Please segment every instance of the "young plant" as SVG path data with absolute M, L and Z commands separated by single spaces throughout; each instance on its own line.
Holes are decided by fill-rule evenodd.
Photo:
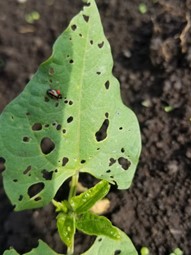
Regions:
M 115 184 L 120 189 L 127 189 L 131 184 L 138 161 L 141 148 L 139 125 L 135 114 L 122 103 L 120 95 L 119 83 L 112 73 L 113 63 L 110 47 L 108 42 L 104 35 L 98 11 L 94 0 L 85 0 L 83 9 L 77 16 L 73 18 L 65 32 L 58 38 L 53 47 L 53 52 L 50 58 L 39 66 L 38 70 L 21 94 L 6 107 L 0 118 L 0 158 L 4 165 L 3 180 L 5 190 L 16 211 L 38 208 L 44 206 L 52 201 L 58 213 L 57 218 L 58 231 L 62 240 L 67 246 L 67 255 L 74 254 L 74 238 L 76 229 L 90 235 L 98 236 L 91 248 L 82 255 L 128 255 L 136 255 L 137 253 L 132 243 L 125 233 L 113 226 L 109 220 L 104 217 L 92 213 L 90 209 L 96 202 L 106 196 L 110 188 L 110 184 Z M 76 190 L 80 173 L 88 173 L 100 180 L 98 184 L 81 194 L 76 196 Z M 60 202 L 53 200 L 60 186 L 71 176 L 72 180 L 68 200 Z M 30 255 L 39 254 L 57 254 L 40 240 L 39 247 L 26 254 Z M 5 255 L 18 254 L 15 249 L 5 251 Z

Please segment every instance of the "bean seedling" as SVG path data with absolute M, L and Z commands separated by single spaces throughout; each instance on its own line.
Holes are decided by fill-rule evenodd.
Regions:
M 112 74 L 113 62 L 109 44 L 104 34 L 97 7 L 94 0 L 86 0 L 82 11 L 72 19 L 68 27 L 55 42 L 51 57 L 41 65 L 36 73 L 29 82 L 21 94 L 6 107 L 0 118 L 0 155 L 1 161 L 4 166 L 3 177 L 4 188 L 16 211 L 43 207 L 52 201 L 57 213 L 57 227 L 61 239 L 67 247 L 67 255 L 75 254 L 74 239 L 77 230 L 89 235 L 97 236 L 93 245 L 82 255 L 118 255 L 137 255 L 134 246 L 126 234 L 113 225 L 106 217 L 97 215 L 90 210 L 95 203 L 105 197 L 109 191 L 111 184 L 116 185 L 118 189 L 127 189 L 131 184 L 138 161 L 141 149 L 140 131 L 137 119 L 134 113 L 122 103 L 120 95 L 119 82 Z M 76 193 L 80 173 L 90 174 L 100 180 L 95 186 L 78 195 Z M 68 200 L 56 201 L 55 196 L 61 185 L 71 177 L 71 185 Z M 58 254 L 52 250 L 43 241 L 39 241 L 39 246 L 26 255 L 43 254 Z M 4 252 L 4 255 L 10 255 L 18 254 L 13 248 Z

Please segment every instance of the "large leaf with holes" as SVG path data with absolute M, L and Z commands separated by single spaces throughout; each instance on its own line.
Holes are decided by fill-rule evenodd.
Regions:
M 31 251 L 24 254 L 22 255 L 59 255 L 59 254 L 55 252 L 45 243 L 41 240 L 39 240 L 39 244 L 37 248 L 32 249 Z M 19 255 L 19 253 L 18 253 L 13 249 L 9 249 L 11 250 L 7 250 L 2 254 L 5 255 Z
M 20 95 L 7 106 L 0 118 L 0 153 L 1 161 L 4 161 L 5 171 L 3 172 L 5 189 L 12 203 L 16 206 L 16 210 L 39 207 L 49 203 L 63 182 L 77 172 L 86 172 L 98 178 L 117 184 L 119 189 L 124 189 L 130 186 L 138 160 L 141 148 L 139 127 L 135 114 L 122 103 L 120 95 L 119 82 L 112 74 L 113 62 L 109 43 L 104 35 L 98 11 L 94 0 L 88 0 L 84 8 L 71 22 L 65 32 L 56 40 L 51 57 L 39 67 L 37 72 Z M 63 98 L 58 98 L 59 92 L 55 90 L 60 90 Z M 49 89 L 53 91 L 46 94 Z M 51 98 L 50 93 L 54 94 Z
M 127 235 L 123 232 L 119 230 L 120 236 L 121 234 L 121 239 L 117 240 L 114 240 L 110 238 L 103 236 L 101 236 L 97 237 L 94 243 L 89 250 L 82 254 L 80 255 L 138 255 L 138 254 L 133 244 Z

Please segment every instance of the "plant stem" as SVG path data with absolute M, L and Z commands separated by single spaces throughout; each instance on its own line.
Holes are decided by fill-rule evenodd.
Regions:
M 69 200 L 74 196 L 76 195 L 76 191 L 78 182 L 79 175 L 77 172 L 76 174 L 72 176 L 71 184 L 68 200 Z
M 78 182 L 79 175 L 77 172 L 76 174 L 72 176 L 71 184 L 70 189 L 68 200 L 69 202 L 70 200 L 70 199 L 76 195 L 77 186 Z M 73 255 L 74 253 L 74 237 L 75 233 L 73 236 L 71 245 L 67 247 L 67 255 Z
M 67 248 L 67 255 L 73 255 L 74 253 L 74 240 L 72 244 L 72 245 Z

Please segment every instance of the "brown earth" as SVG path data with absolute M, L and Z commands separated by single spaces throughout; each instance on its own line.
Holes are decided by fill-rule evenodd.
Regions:
M 177 246 L 183 250 L 185 255 L 191 255 L 191 111 L 191 2 L 187 0 L 97 0 L 106 35 L 110 42 L 115 62 L 114 73 L 121 83 L 121 92 L 124 103 L 133 109 L 137 115 L 140 122 L 142 135 L 143 147 L 141 158 L 132 187 L 126 191 L 119 191 L 112 189 L 109 195 L 112 204 L 107 215 L 115 224 L 129 235 L 138 249 L 145 245 L 149 247 L 152 255 L 167 255 Z M 20 93 L 40 63 L 46 59 L 51 53 L 51 47 L 56 38 L 66 27 L 69 21 L 81 8 L 81 0 L 31 0 L 22 4 L 15 0 L 0 1 L 0 112 L 14 98 Z M 51 205 L 39 210 L 14 213 L 2 187 L 2 180 L 0 180 L 0 254 L 11 245 L 19 252 L 26 252 L 37 245 L 37 240 L 40 238 L 47 242 L 52 248 L 61 253 L 65 250 L 56 231 L 54 210 Z M 76 253 L 83 251 L 90 245 L 93 239 L 78 234 L 76 242 Z M 32 24 L 28 24 L 25 19 L 25 15 L 35 10 L 40 13 L 40 19 Z M 146 3 L 148 12 L 141 14 L 138 7 L 140 3 Z M 87 179 L 87 183 L 91 183 L 91 178 Z

